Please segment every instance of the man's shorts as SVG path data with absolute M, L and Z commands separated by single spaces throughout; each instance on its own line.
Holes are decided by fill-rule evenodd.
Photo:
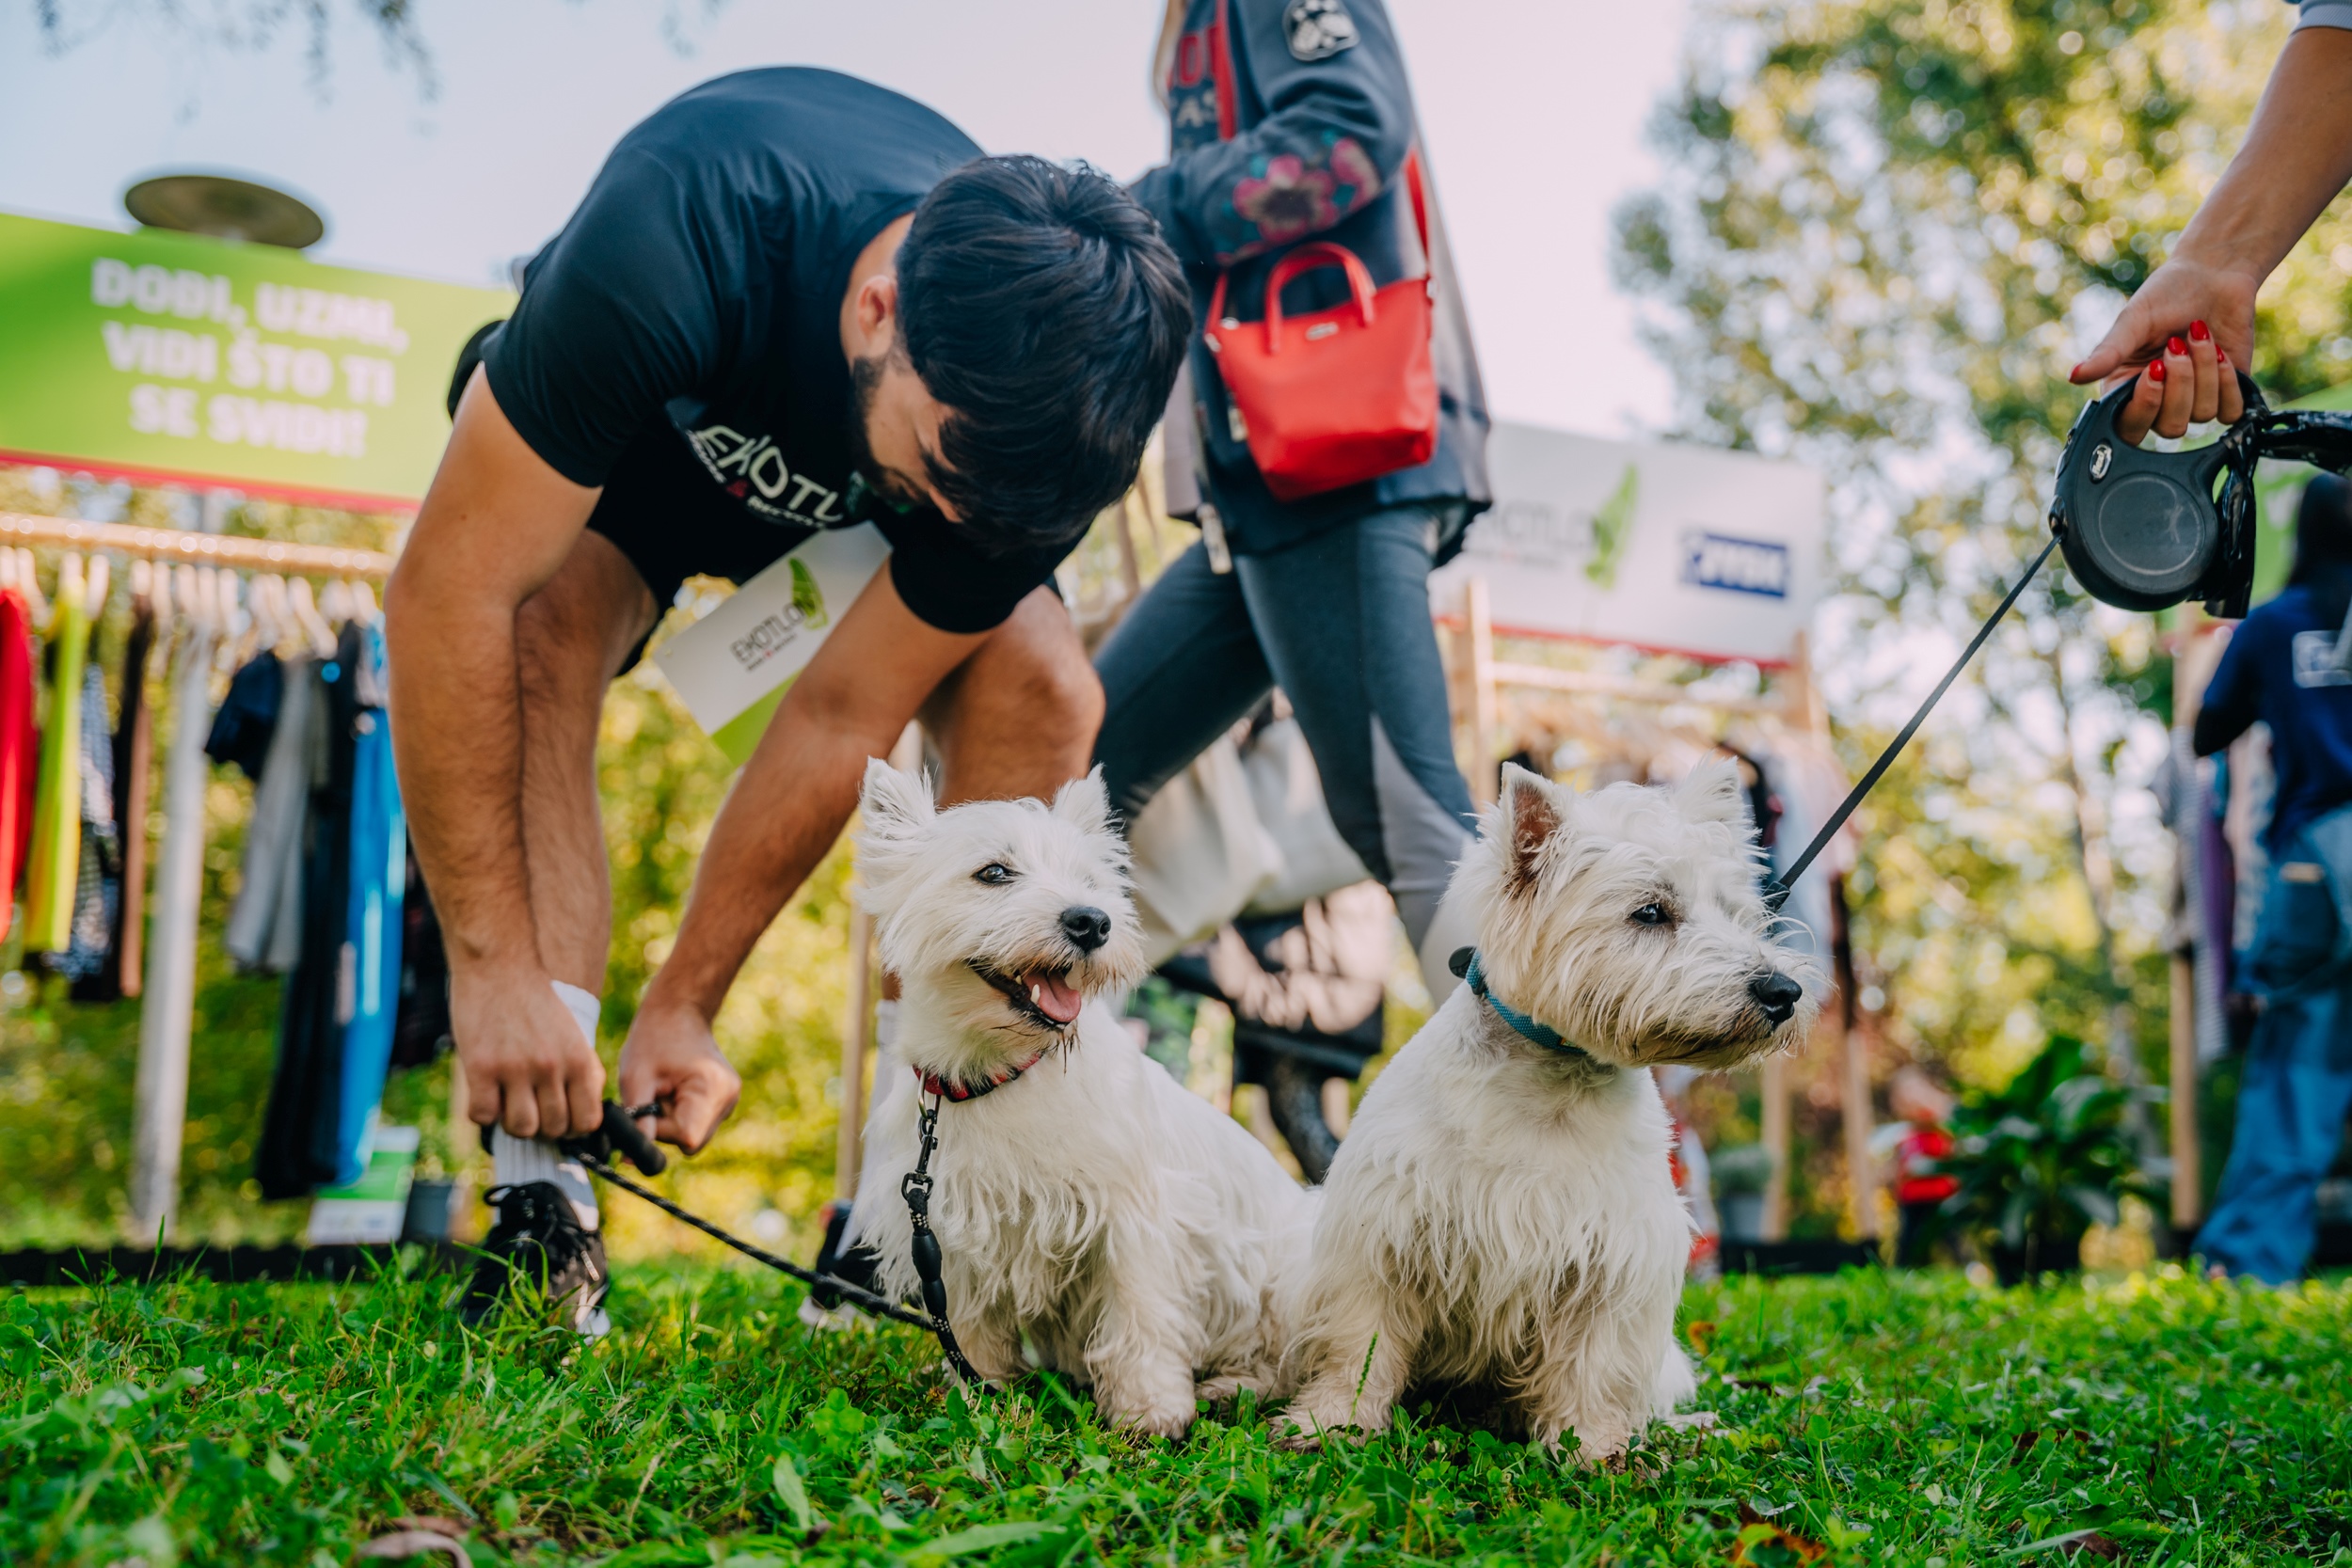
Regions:
M 637 434 L 609 476 L 586 525 L 617 546 L 653 594 L 658 616 L 675 604 L 685 579 L 698 575 L 723 578 L 740 583 L 774 562 L 808 537 L 807 531 L 760 520 L 717 484 L 692 451 L 685 435 L 660 419 Z M 479 330 L 461 352 L 448 398 L 452 416 L 490 335 L 501 323 Z

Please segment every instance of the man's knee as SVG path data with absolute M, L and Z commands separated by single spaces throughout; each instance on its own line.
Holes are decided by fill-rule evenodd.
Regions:
M 1031 733 L 1059 736 L 1079 731 L 1089 747 L 1104 715 L 1103 688 L 1062 603 L 1049 589 L 1040 589 L 1025 599 L 1012 617 L 967 661 L 956 683 L 955 701 L 958 722 L 1023 727 Z

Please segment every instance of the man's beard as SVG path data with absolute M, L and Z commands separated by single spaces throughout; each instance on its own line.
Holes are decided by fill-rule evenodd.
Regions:
M 887 354 L 853 358 L 850 362 L 850 388 L 848 430 L 853 466 L 876 493 L 899 507 L 924 504 L 925 498 L 901 476 L 881 465 L 874 455 L 868 436 L 869 422 L 889 357 Z

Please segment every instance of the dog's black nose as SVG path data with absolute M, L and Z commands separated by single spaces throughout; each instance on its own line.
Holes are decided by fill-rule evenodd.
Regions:
M 1060 917 L 1060 925 L 1066 936 L 1082 952 L 1090 953 L 1108 942 L 1111 931 L 1110 916 L 1101 909 L 1081 906 L 1065 909 Z
M 1770 971 L 1752 979 L 1749 990 L 1772 1023 L 1776 1026 L 1787 1022 L 1793 1015 L 1797 1004 L 1804 994 L 1802 985 L 1779 971 Z

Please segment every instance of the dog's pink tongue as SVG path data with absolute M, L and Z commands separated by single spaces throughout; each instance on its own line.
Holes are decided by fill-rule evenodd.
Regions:
M 1083 998 L 1080 992 L 1060 976 L 1047 972 L 1031 972 L 1026 978 L 1030 998 L 1040 1010 L 1057 1023 L 1066 1024 L 1075 1020 L 1081 1010 Z

